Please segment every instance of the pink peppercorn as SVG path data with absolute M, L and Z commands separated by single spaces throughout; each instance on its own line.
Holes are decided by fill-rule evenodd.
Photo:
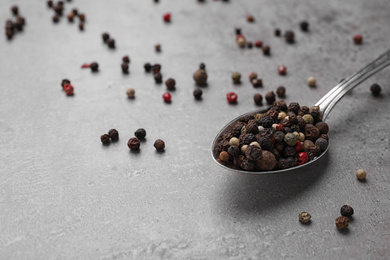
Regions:
M 73 95 L 74 91 L 74 89 L 72 85 L 70 84 L 65 84 L 63 88 L 65 92 L 68 96 Z
M 170 22 L 171 18 L 171 14 L 169 13 L 167 13 L 163 15 L 163 20 L 166 22 Z
M 279 67 L 278 65 L 278 73 L 281 75 L 285 75 L 287 71 L 287 69 L 284 65 L 280 65 Z
M 261 42 L 263 41 L 258 40 L 256 42 L 255 40 L 255 45 L 257 48 L 261 48 L 263 43 Z
M 302 144 L 299 140 L 297 140 L 296 147 L 296 151 L 299 152 L 301 150 Z
M 353 38 L 354 43 L 358 45 L 362 44 L 363 38 L 361 34 L 356 34 Z
M 168 92 L 167 92 L 163 94 L 162 97 L 163 98 L 165 102 L 170 102 L 171 100 L 171 94 Z
M 230 92 L 226 94 L 227 98 L 227 101 L 230 103 L 235 103 L 237 100 L 237 94 L 234 92 Z
M 297 163 L 299 165 L 301 165 L 307 162 L 308 160 L 308 156 L 305 152 L 301 152 L 298 154 Z

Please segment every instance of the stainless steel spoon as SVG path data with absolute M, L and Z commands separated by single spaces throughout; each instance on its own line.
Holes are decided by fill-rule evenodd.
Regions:
M 376 73 L 389 65 L 390 65 L 390 50 L 388 50 L 366 66 L 360 70 L 338 84 L 333 88 L 323 97 L 319 101 L 315 103 L 315 106 L 319 106 L 322 113 L 322 118 L 324 122 L 328 115 L 337 102 L 346 94 L 365 80 Z M 263 110 L 258 110 L 243 114 L 237 117 L 231 121 L 225 126 L 222 129 L 217 135 L 213 142 L 211 151 L 212 157 L 217 164 L 226 169 L 238 172 L 254 174 L 272 174 L 284 172 L 304 167 L 318 160 L 328 151 L 329 145 L 327 149 L 321 153 L 321 155 L 316 157 L 312 160 L 304 164 L 289 168 L 280 170 L 268 171 L 247 171 L 230 168 L 222 164 L 217 160 L 218 156 L 214 151 L 219 137 L 223 133 L 229 128 L 233 126 L 238 120 L 244 116 L 259 113 L 265 113 L 268 109 Z

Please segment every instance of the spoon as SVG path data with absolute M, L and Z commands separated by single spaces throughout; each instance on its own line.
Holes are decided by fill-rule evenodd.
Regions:
M 390 63 L 390 50 L 388 50 L 363 68 L 338 84 L 333 88 L 323 97 L 317 102 L 316 101 L 315 106 L 319 106 L 322 114 L 322 119 L 324 122 L 332 109 L 340 99 L 366 79 L 388 66 Z M 268 109 L 258 110 L 246 113 L 235 118 L 220 130 L 213 142 L 211 151 L 212 157 L 217 164 L 226 169 L 237 172 L 253 174 L 274 174 L 297 169 L 308 165 L 320 159 L 328 150 L 329 146 L 318 156 L 304 164 L 289 168 L 270 171 L 247 171 L 231 168 L 224 165 L 218 161 L 218 154 L 216 151 L 216 147 L 219 138 L 224 132 L 230 128 L 241 118 L 247 115 L 253 115 L 259 113 L 265 113 Z

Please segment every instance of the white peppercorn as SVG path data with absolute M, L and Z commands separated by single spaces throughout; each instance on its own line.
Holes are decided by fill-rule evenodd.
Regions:
M 308 86 L 313 87 L 317 86 L 316 85 L 316 79 L 313 77 L 309 77 L 307 80 Z
M 135 90 L 132 88 L 128 88 L 126 91 L 127 96 L 130 98 L 134 98 L 135 96 Z
M 356 177 L 360 180 L 364 180 L 366 178 L 366 174 L 367 175 L 365 170 L 361 169 L 360 169 L 356 171 Z
M 234 145 L 239 146 L 239 139 L 235 137 L 233 137 L 229 140 L 229 144 L 230 146 Z

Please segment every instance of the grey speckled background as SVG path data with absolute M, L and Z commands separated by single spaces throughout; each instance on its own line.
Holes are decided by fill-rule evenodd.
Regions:
M 282 84 L 287 87 L 287 102 L 295 101 L 309 105 L 313 104 L 338 82 L 390 48 L 390 2 L 386 0 L 358 1 L 248 0 L 224 2 L 207 0 L 202 5 L 196 1 L 167 0 L 155 5 L 152 0 L 124 1 L 73 1 L 65 6 L 65 13 L 75 6 L 87 14 L 86 31 L 79 32 L 76 24 L 69 24 L 64 18 L 57 26 L 51 23 L 52 11 L 46 9 L 45 1 L 1 0 L 0 13 L 2 25 L 11 15 L 9 8 L 16 3 L 27 20 L 26 30 L 11 41 L 5 39 L 4 28 L 0 35 L 0 185 L 0 259 L 388 259 L 390 255 L 390 201 L 389 167 L 390 75 L 388 67 L 355 89 L 334 108 L 328 119 L 332 144 L 323 160 L 300 170 L 278 175 L 258 176 L 239 174 L 220 168 L 211 158 L 211 143 L 221 127 L 235 116 L 256 109 L 251 97 L 257 92 L 264 94 Z M 151 75 L 144 73 L 143 64 L 148 61 L 162 64 L 163 78 L 174 77 L 178 84 L 171 104 L 165 104 L 160 97 L 166 86 L 155 85 Z M 245 36 L 253 40 L 258 38 L 272 46 L 272 57 L 264 57 L 258 49 L 242 50 L 235 45 L 234 27 L 241 27 Z M 197 103 L 192 96 L 194 86 L 192 75 L 200 62 L 206 62 L 210 86 L 204 88 L 204 99 Z M 333 223 L 344 203 L 353 206 L 356 212 L 347 232 L 339 232 Z M 125 143 L 139 126 L 145 128 L 148 133 L 139 153 L 130 153 Z M 295 30 L 297 43 L 291 46 L 273 35 L 275 27 Z M 112 128 L 119 129 L 120 141 L 104 147 L 98 137 Z M 75 88 L 75 97 L 66 97 L 59 84 L 64 77 L 70 78 Z M 264 81 L 264 87 L 256 90 L 248 82 L 247 75 L 255 70 Z M 117 42 L 116 50 L 110 50 L 101 42 L 101 33 L 108 31 Z M 131 56 L 130 75 L 122 75 L 120 68 L 121 57 L 126 54 Z M 101 69 L 97 74 L 79 68 L 82 63 L 98 61 Z M 300 225 L 298 215 L 302 210 L 312 213 L 312 225 Z M 383 87 L 382 97 L 373 98 L 368 87 L 375 81 Z M 236 106 L 227 105 L 225 93 L 235 90 L 240 98 Z M 166 140 L 166 153 L 156 153 L 152 143 L 158 138 Z M 229 77 L 234 70 L 243 73 L 243 85 L 234 86 Z M 368 174 L 366 183 L 357 181 L 354 171 L 363 167 Z M 307 34 L 300 31 L 298 25 L 304 18 L 310 22 L 311 31 Z M 315 76 L 319 82 L 317 88 L 309 89 L 305 83 L 308 76 Z M 352 44 L 352 36 L 357 33 L 364 35 L 364 44 L 359 46 Z M 124 91 L 129 87 L 136 88 L 136 100 L 128 100 Z M 275 72 L 279 64 L 287 65 L 288 74 L 282 78 Z M 162 23 L 162 13 L 172 12 L 172 23 Z M 247 14 L 254 14 L 256 22 L 248 25 L 245 18 Z M 153 45 L 158 42 L 162 44 L 162 53 L 156 54 Z

